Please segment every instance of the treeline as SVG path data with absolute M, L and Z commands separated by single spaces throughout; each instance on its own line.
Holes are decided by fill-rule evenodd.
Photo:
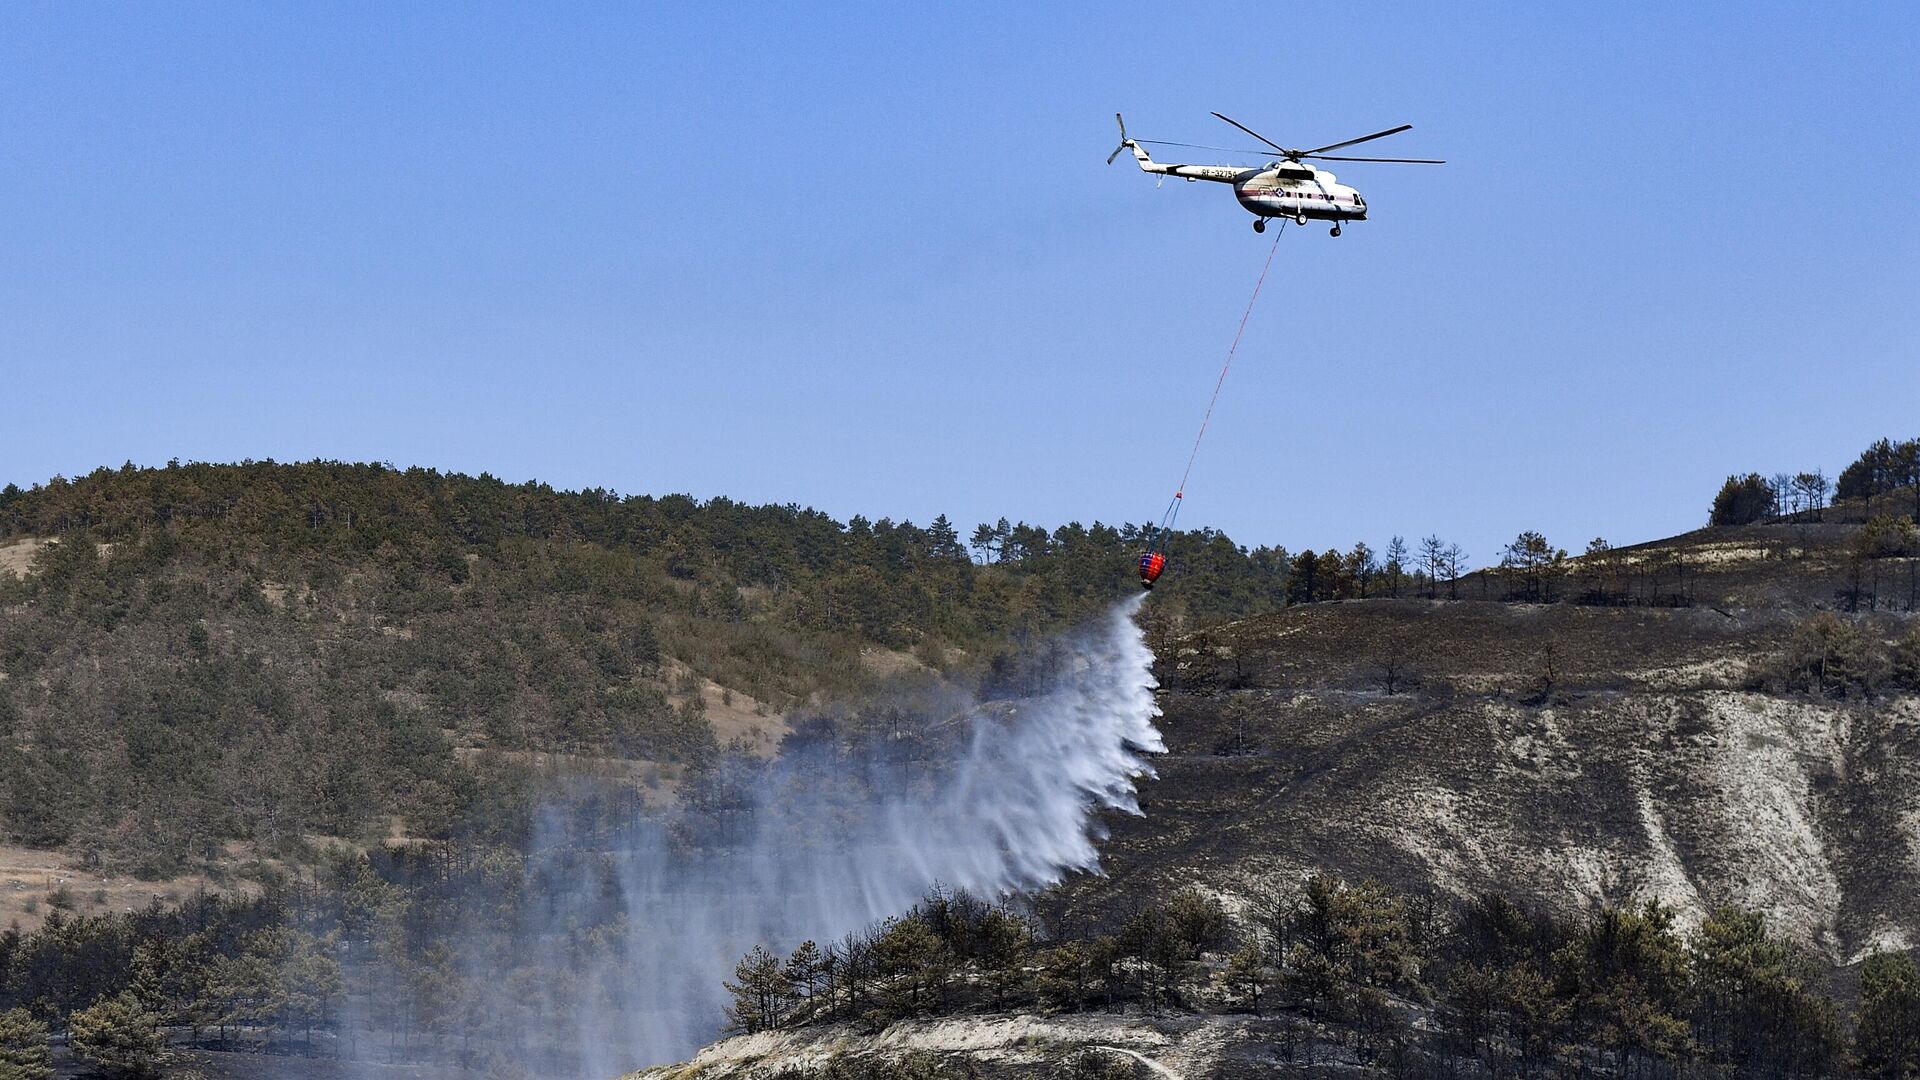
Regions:
M 74 850 L 88 866 L 155 876 L 226 858 L 228 840 L 250 841 L 262 855 L 291 854 L 309 833 L 373 842 L 401 818 L 408 836 L 437 839 L 521 829 L 534 777 L 512 763 L 526 750 L 644 761 L 640 782 L 663 789 L 726 750 L 709 714 L 728 709 L 731 734 L 806 701 L 855 699 L 882 678 L 871 657 L 880 648 L 911 654 L 885 666 L 960 682 L 993 676 L 1018 649 L 1130 592 L 1139 527 L 986 525 L 978 563 L 950 522 L 837 521 L 803 508 L 581 492 L 373 464 L 310 462 L 110 469 L 0 495 L 0 552 L 32 554 L 25 575 L 0 575 L 0 834 L 15 842 Z M 1156 594 L 1156 618 L 1173 621 L 1247 614 L 1284 604 L 1287 555 L 1198 530 L 1168 539 L 1179 573 Z
M 1719 526 L 1745 525 L 1769 519 L 1820 520 L 1830 491 L 1836 501 L 1860 502 L 1864 519 L 1873 517 L 1875 499 L 1882 500 L 1882 513 L 1905 513 L 1920 524 L 1920 438 L 1898 441 L 1882 438 L 1872 444 L 1833 481 L 1818 469 L 1807 472 L 1764 475 L 1757 473 L 1729 476 L 1711 504 L 1709 524 Z M 1908 488 L 1905 506 L 1896 507 L 1894 495 Z
M 938 889 L 905 915 L 825 946 L 808 941 L 784 958 L 756 947 L 727 981 L 734 1029 L 746 1032 L 839 1021 L 874 1029 L 894 1019 L 996 1011 L 1234 1011 L 1275 1016 L 1279 1053 L 1291 1064 L 1340 1061 L 1388 1065 L 1396 1075 L 1458 1076 L 1465 1058 L 1490 1075 L 1907 1077 L 1920 1070 L 1920 973 L 1910 952 L 1876 952 L 1863 962 L 1857 1005 L 1843 1010 L 1823 964 L 1771 930 L 1758 912 L 1717 909 L 1692 934 L 1679 931 L 1673 910 L 1651 902 L 1575 920 L 1524 909 L 1492 893 L 1463 903 L 1399 894 L 1374 880 L 1351 883 L 1318 874 L 1295 887 L 1269 889 L 1250 896 L 1237 926 L 1218 901 L 1191 888 L 1096 925 L 1039 903 L 1022 910 Z
M 759 616 L 820 630 L 849 632 L 892 647 L 907 648 L 931 634 L 966 645 L 1028 623 L 1070 619 L 1122 591 L 1148 527 L 1068 524 L 1052 530 L 1005 520 L 976 529 L 972 543 L 989 567 L 972 562 L 955 526 L 942 515 L 928 525 L 855 517 L 844 524 L 799 505 L 751 506 L 720 498 L 625 496 L 602 488 L 559 492 L 548 485 L 377 464 L 316 461 L 303 463 L 177 464 L 161 468 L 100 469 L 77 479 L 0 489 L 0 535 L 58 536 L 81 530 L 100 543 L 144 539 L 163 527 L 215 557 L 264 553 L 368 556 L 402 574 L 463 583 L 470 555 L 497 556 L 527 540 L 590 546 L 639 561 L 623 586 L 660 604 L 725 619 Z M 1239 615 L 1277 595 L 1284 564 L 1265 549 L 1243 549 L 1210 529 L 1171 536 L 1168 550 L 1183 576 L 1169 592 L 1197 618 Z M 580 564 L 564 566 L 558 585 L 577 591 L 613 571 Z

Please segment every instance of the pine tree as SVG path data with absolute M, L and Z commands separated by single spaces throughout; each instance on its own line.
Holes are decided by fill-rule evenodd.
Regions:
M 1295 557 L 1291 565 L 1286 589 L 1285 602 L 1290 605 L 1314 602 L 1320 590 L 1318 582 L 1318 571 L 1321 561 L 1313 549 L 1306 549 Z
M 1856 1022 L 1855 1055 L 1863 1071 L 1870 1076 L 1900 1080 L 1920 1074 L 1920 971 L 1910 954 L 1876 951 L 1862 965 L 1861 993 Z
M 1347 556 L 1347 571 L 1356 585 L 1358 598 L 1367 599 L 1369 586 L 1380 569 L 1375 553 L 1365 542 L 1361 541 L 1356 543 Z
M 1690 948 L 1696 1033 L 1710 1057 L 1730 1064 L 1738 1075 L 1781 1069 L 1788 1075 L 1824 1075 L 1840 1056 L 1840 1028 L 1829 998 L 1820 990 L 1813 962 L 1790 942 L 1770 935 L 1759 912 L 1723 907 L 1706 917 Z
M 1709 524 L 1713 526 L 1736 526 L 1757 522 L 1775 509 L 1776 491 L 1757 472 L 1743 476 L 1729 476 L 1714 498 L 1709 517 Z
M 281 995 L 289 1023 L 301 1025 L 310 1049 L 314 1026 L 328 1023 L 343 994 L 343 975 L 337 956 L 338 932 L 319 938 L 303 931 L 294 931 L 289 950 L 281 966 Z
M 1458 583 L 1460 576 L 1467 571 L 1467 554 L 1458 543 L 1449 543 L 1442 554 L 1443 565 L 1442 569 L 1449 586 L 1449 599 L 1458 600 Z
M 1255 1016 L 1261 1015 L 1261 1000 L 1266 984 L 1267 961 L 1264 952 L 1257 941 L 1252 941 L 1231 955 L 1223 977 L 1229 991 L 1246 1002 Z
M 48 1027 L 36 1019 L 24 1008 L 16 1008 L 0 1014 L 0 1080 L 50 1080 L 54 1076 L 49 1045 Z
M 1446 544 L 1437 535 L 1431 534 L 1419 541 L 1418 563 L 1425 575 L 1427 586 L 1428 599 L 1437 599 L 1437 586 L 1446 558 Z
M 1386 554 L 1386 562 L 1383 569 L 1391 596 L 1395 598 L 1399 598 L 1402 579 L 1408 567 L 1409 549 L 1402 536 L 1396 535 L 1391 538 Z
M 784 1020 L 786 1004 L 791 998 L 792 987 L 782 970 L 781 962 L 763 947 L 755 946 L 735 967 L 734 980 L 722 983 L 734 1000 L 725 1008 L 731 1030 L 747 1033 L 769 1030 L 778 1026 Z
M 960 543 L 958 532 L 945 514 L 939 514 L 927 530 L 929 553 L 933 558 L 947 560 L 956 560 L 965 558 L 965 550 Z
M 128 1077 L 147 1077 L 157 1075 L 165 1057 L 165 1039 L 158 1029 L 159 1017 L 144 1008 L 130 992 L 123 992 L 114 997 L 104 998 L 92 1006 L 73 1015 L 70 1022 L 70 1044 L 74 1054 L 111 1076 Z
M 1920 691 L 1920 621 L 1909 627 L 1908 631 L 1894 646 L 1891 677 L 1894 683 L 1909 690 Z
M 781 973 L 789 987 L 797 989 L 801 995 L 802 1004 L 810 1006 L 818 985 L 826 970 L 826 961 L 819 947 L 811 940 L 805 940 L 789 957 Z
M 1518 535 L 1503 551 L 1501 567 L 1518 571 L 1524 584 L 1524 597 L 1530 602 L 1550 602 L 1552 598 L 1551 579 L 1561 568 L 1566 556 L 1564 549 L 1555 549 L 1540 532 L 1527 530 Z

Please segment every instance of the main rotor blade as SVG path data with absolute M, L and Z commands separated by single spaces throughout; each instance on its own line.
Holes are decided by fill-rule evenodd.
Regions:
M 1445 160 L 1431 159 L 1402 159 L 1371 157 L 1337 156 L 1313 154 L 1303 154 L 1302 157 L 1318 160 L 1395 163 L 1444 164 Z
M 1412 124 L 1404 124 L 1399 126 L 1357 138 L 1299 152 L 1303 154 L 1315 154 L 1330 150 L 1342 148 L 1377 139 L 1411 129 Z
M 1285 155 L 1291 157 L 1293 152 L 1227 116 L 1213 111 L 1213 115 L 1257 139 Z M 1331 146 L 1323 149 L 1331 149 Z
M 1214 146 L 1161 140 L 1133 140 L 1142 144 L 1197 149 L 1247 156 L 1272 157 L 1272 151 L 1264 149 L 1255 151 L 1236 148 L 1226 148 Z

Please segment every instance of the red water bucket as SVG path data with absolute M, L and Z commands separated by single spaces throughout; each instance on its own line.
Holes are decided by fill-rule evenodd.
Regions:
M 1142 555 L 1139 562 L 1139 574 L 1144 588 L 1150 589 L 1163 572 L 1166 560 L 1163 554 L 1156 552 L 1149 552 Z

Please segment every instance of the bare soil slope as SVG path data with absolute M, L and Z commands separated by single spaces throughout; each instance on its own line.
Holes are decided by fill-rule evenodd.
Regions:
M 1111 876 L 1172 880 L 1196 872 L 1230 895 L 1256 880 L 1298 876 L 1317 868 L 1458 894 L 1495 889 L 1567 910 L 1652 897 L 1679 906 L 1688 922 L 1721 902 L 1756 907 L 1837 962 L 1850 960 L 1872 945 L 1920 944 L 1920 696 L 1893 694 L 1847 700 L 1749 690 L 1751 665 L 1779 648 L 1803 614 L 1778 608 L 1636 608 L 1396 599 L 1313 605 L 1231 624 L 1161 652 L 1169 754 L 1157 762 L 1160 778 L 1142 786 L 1142 818 L 1116 820 L 1104 861 Z M 1907 615 L 1865 617 L 1867 632 L 1890 639 L 1905 630 Z

